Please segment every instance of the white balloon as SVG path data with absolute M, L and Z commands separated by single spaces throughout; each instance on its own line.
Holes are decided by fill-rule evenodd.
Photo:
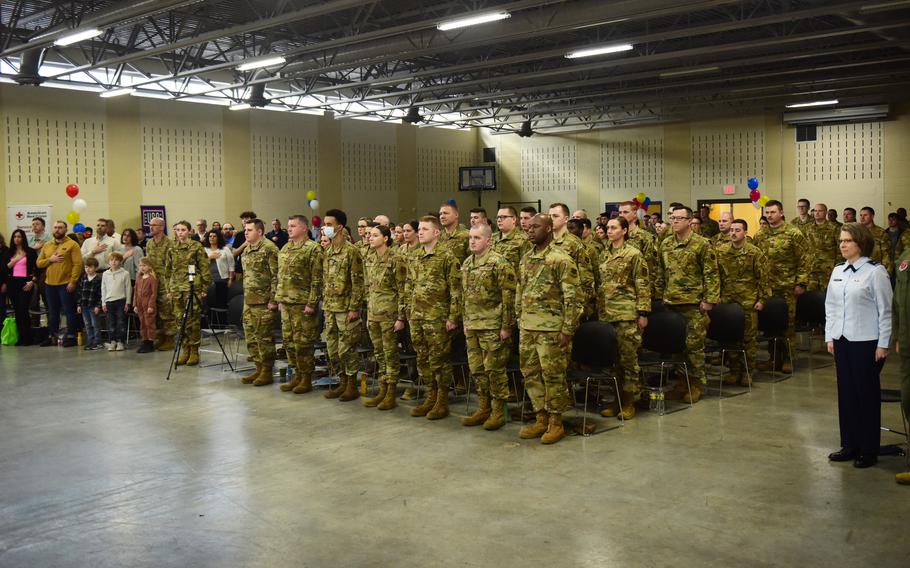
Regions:
M 319 205 L 319 203 L 317 199 L 312 199 L 309 204 L 312 209 L 318 209 Z
M 87 203 L 84 199 L 80 198 L 73 199 L 72 207 L 74 211 L 79 212 L 84 211 L 87 207 Z

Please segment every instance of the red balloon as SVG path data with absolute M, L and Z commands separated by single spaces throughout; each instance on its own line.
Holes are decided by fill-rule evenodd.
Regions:
M 752 190 L 750 193 L 750 201 L 755 202 L 759 200 L 761 196 L 760 192 L 757 190 Z
M 78 195 L 79 191 L 79 187 L 75 184 L 70 184 L 66 186 L 66 193 L 70 198 L 74 198 Z

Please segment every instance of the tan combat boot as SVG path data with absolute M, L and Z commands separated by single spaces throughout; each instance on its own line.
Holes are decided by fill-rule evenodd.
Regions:
M 686 403 L 697 403 L 701 399 L 702 393 L 701 384 L 697 382 L 691 386 L 691 397 L 689 392 L 686 392 L 682 398 L 682 401 Z
M 437 393 L 436 401 L 432 409 L 426 415 L 427 419 L 432 420 L 437 420 L 449 416 L 449 404 L 448 388 L 438 388 Z
M 387 389 L 385 398 L 378 404 L 377 408 L 380 410 L 389 410 L 394 408 L 397 406 L 396 395 L 397 382 L 387 383 Z
M 480 425 L 484 423 L 488 419 L 491 414 L 490 399 L 489 395 L 485 393 L 479 393 L 478 398 L 478 407 L 472 415 L 462 419 L 462 425 L 468 427 Z
M 295 372 L 294 378 L 290 381 L 286 383 L 280 385 L 280 391 L 285 392 L 293 391 L 301 382 L 300 376 Z
M 365 399 L 364 398 L 363 405 L 367 407 L 375 407 L 379 405 L 386 397 L 388 390 L 388 383 L 381 379 L 379 392 L 373 397 Z
M 175 341 L 173 336 L 164 336 L 161 341 L 156 348 L 159 351 L 169 351 L 174 349 L 176 345 Z
M 549 415 L 548 428 L 541 438 L 541 442 L 544 444 L 553 444 L 561 440 L 565 435 L 565 431 L 563 427 L 562 418 L 561 414 L 557 413 L 550 413 Z
M 905 485 L 910 485 L 910 471 L 906 472 L 902 472 L 895 475 L 895 480 L 898 484 Z
M 413 417 L 424 417 L 433 409 L 436 403 L 438 388 L 434 382 L 429 388 L 427 395 L 423 403 L 416 407 L 410 410 L 410 415 Z
M 354 400 L 360 397 L 360 393 L 357 384 L 356 375 L 348 377 L 344 392 L 339 396 L 338 400 L 342 402 L 346 402 Z
M 615 393 L 615 398 L 602 409 L 600 413 L 602 417 L 616 417 L 620 412 L 620 394 L 614 391 Z
M 241 384 L 252 384 L 257 378 L 261 371 L 261 363 L 255 363 L 255 369 L 252 373 L 241 378 Z
M 187 345 L 183 344 L 181 348 L 180 353 L 176 362 L 176 365 L 180 366 L 181 365 L 186 365 L 189 357 L 189 349 Z
M 274 381 L 273 377 L 274 357 L 264 360 L 260 372 L 256 379 L 252 382 L 254 386 L 264 386 L 272 384 Z
M 623 391 L 621 401 L 621 411 L 622 419 L 629 420 L 635 417 L 636 411 L 634 396 L 632 392 Z
M 506 401 L 499 399 L 493 399 L 492 404 L 492 410 L 488 418 L 483 424 L 484 429 L 492 431 L 501 428 L 505 423 L 505 413 Z
M 332 399 L 339 398 L 343 392 L 345 392 L 348 378 L 344 375 L 339 374 L 339 378 L 338 385 L 333 389 L 328 390 L 324 393 L 324 397 L 328 399 Z
M 407 387 L 404 393 L 400 399 L 407 401 L 414 400 L 417 398 L 417 393 L 416 388 L 412 387 Z
M 193 345 L 188 347 L 189 354 L 186 363 L 187 366 L 197 366 L 199 363 L 199 346 Z
M 547 431 L 548 427 L 549 416 L 546 410 L 541 410 L 536 413 L 536 420 L 534 423 L 524 426 L 520 431 L 519 436 L 523 439 L 532 439 L 541 437 Z

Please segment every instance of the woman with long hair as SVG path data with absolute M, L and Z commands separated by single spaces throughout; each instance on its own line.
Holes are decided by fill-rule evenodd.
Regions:
M 19 339 L 17 345 L 32 345 L 29 308 L 37 282 L 36 264 L 37 252 L 28 245 L 27 237 L 23 230 L 17 228 L 11 235 L 9 248 L 2 256 L 3 269 L 7 275 L 6 282 L 6 291 L 14 309 Z
M 205 236 L 203 245 L 210 264 L 209 268 L 214 286 L 215 297 L 210 299 L 211 307 L 222 308 L 227 307 L 229 291 L 235 277 L 235 260 L 231 249 L 226 243 L 220 230 L 211 229 Z
M 123 260 L 122 268 L 129 273 L 131 283 L 135 283 L 136 278 L 138 271 L 139 261 L 145 256 L 143 251 L 139 244 L 139 237 L 135 230 L 128 228 L 122 232 L 121 238 Z
M 640 392 L 638 352 L 642 339 L 642 333 L 647 325 L 651 304 L 650 284 L 647 266 L 639 250 L 626 243 L 629 230 L 628 221 L 621 215 L 607 222 L 608 245 L 601 257 L 601 261 L 595 272 L 596 295 L 599 319 L 610 323 L 616 331 L 621 373 L 620 390 L 613 402 L 600 413 L 607 418 L 621 414 L 627 421 L 635 416 L 635 401 Z
M 381 410 L 388 410 L 396 406 L 395 396 L 400 366 L 397 333 L 404 329 L 405 313 L 405 304 L 403 294 L 406 277 L 406 264 L 400 254 L 393 246 L 394 242 L 389 228 L 385 226 L 375 226 L 368 230 L 368 243 L 373 253 L 365 256 L 364 262 L 367 309 L 367 327 L 373 346 L 380 389 L 377 396 L 364 400 L 364 405 L 370 407 L 377 406 Z

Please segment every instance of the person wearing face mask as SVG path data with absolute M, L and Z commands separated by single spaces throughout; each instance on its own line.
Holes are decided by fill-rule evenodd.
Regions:
M 189 267 L 193 265 L 195 272 L 194 288 L 199 301 L 193 300 L 190 310 L 186 315 L 186 328 L 182 340 L 181 352 L 176 362 L 177 365 L 195 366 L 199 364 L 199 347 L 201 339 L 201 307 L 199 303 L 205 299 L 210 282 L 209 260 L 201 244 L 189 238 L 193 229 L 188 221 L 179 221 L 173 228 L 176 239 L 168 254 L 165 264 L 165 272 L 168 276 L 167 294 L 171 302 L 172 313 L 178 318 L 183 318 L 190 292 Z
M 328 356 L 334 370 L 339 377 L 338 385 L 324 394 L 326 398 L 347 402 L 359 397 L 356 379 L 358 364 L 356 349 L 361 333 L 360 310 L 362 306 L 364 293 L 363 258 L 357 247 L 346 240 L 345 229 L 347 222 L 347 214 L 339 209 L 329 209 L 324 216 L 323 234 L 329 241 L 323 260 L 323 308 Z

